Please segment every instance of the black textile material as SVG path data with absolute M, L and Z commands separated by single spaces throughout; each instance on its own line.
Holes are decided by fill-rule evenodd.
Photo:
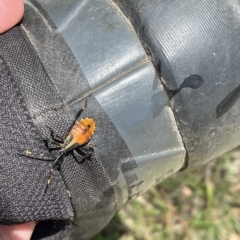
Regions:
M 189 162 L 189 166 L 195 167 L 213 159 L 239 145 L 240 123 L 240 103 L 239 99 L 222 116 L 217 118 L 217 107 L 226 96 L 239 86 L 240 80 L 240 70 L 239 66 L 240 58 L 240 40 L 239 36 L 240 28 L 240 20 L 239 16 L 240 6 L 239 1 L 211 0 L 192 1 L 186 0 L 174 0 L 170 1 L 156 0 L 114 0 L 131 20 L 140 39 L 152 58 L 158 71 L 163 78 L 163 83 L 167 89 L 176 90 L 182 85 L 185 78 L 190 75 L 197 74 L 203 78 L 203 85 L 197 89 L 189 88 L 185 88 L 178 92 L 171 100 L 171 104 L 188 154 Z
M 2 179 L 11 191 L 11 195 L 1 194 L 2 197 L 7 196 L 6 200 L 3 199 L 1 202 L 7 202 L 9 209 L 3 204 L 0 205 L 4 209 L 3 213 L 10 211 L 11 215 L 1 217 L 2 223 L 10 223 L 30 221 L 41 221 L 51 219 L 55 219 L 54 224 L 59 227 L 52 228 L 52 224 L 48 222 L 37 225 L 35 232 L 32 239 L 45 239 L 41 237 L 52 236 L 48 239 L 59 239 L 65 236 L 67 231 L 71 229 L 71 221 L 55 221 L 58 219 L 69 219 L 73 217 L 73 212 L 65 186 L 57 170 L 52 178 L 51 185 L 45 194 L 46 182 L 49 174 L 50 162 L 40 160 L 39 153 L 45 153 L 43 159 L 53 159 L 46 149 L 40 134 L 35 127 L 35 134 L 26 133 L 29 139 L 22 137 L 18 137 L 19 143 L 19 149 L 14 150 L 16 156 L 16 151 L 23 153 L 27 150 L 32 152 L 33 158 L 28 158 L 21 156 L 17 156 L 15 166 L 4 164 L 14 170 L 15 174 L 19 177 L 23 164 L 28 170 L 23 171 L 23 178 L 26 184 L 21 184 L 23 180 L 19 183 L 18 178 L 13 177 L 16 181 L 5 180 L 6 178 Z M 20 27 L 16 27 L 0 37 L 1 51 L 8 63 L 17 81 L 25 95 L 28 107 L 31 111 L 32 117 L 35 119 L 40 110 L 47 112 L 49 107 L 51 109 L 53 105 L 61 105 L 61 102 L 57 96 L 57 94 L 53 92 L 53 88 L 41 63 L 22 31 Z M 26 127 L 19 129 L 19 125 L 24 124 L 25 117 L 20 121 L 16 121 L 19 131 L 25 133 Z M 48 133 L 50 129 L 46 129 L 47 122 L 42 122 L 42 125 Z M 9 175 L 10 171 L 4 167 L 5 174 L 0 176 Z M 22 191 L 18 186 L 12 184 L 12 182 L 18 185 L 26 186 Z M 64 122 L 61 115 L 57 116 L 58 121 Z M 39 142 L 34 141 L 34 136 Z M 23 162 L 21 166 L 18 162 Z M 16 208 L 15 212 L 12 204 Z M 5 142 L 9 144 L 10 140 Z M 21 198 L 26 195 L 25 199 Z M 4 153 L 7 150 L 3 149 Z M 36 156 L 38 160 L 34 159 Z
M 74 216 L 73 211 L 66 188 L 58 171 L 53 174 L 51 184 L 45 194 L 46 183 L 49 175 L 50 164 L 50 160 L 54 158 L 47 150 L 43 141 L 41 133 L 34 126 L 27 110 L 32 109 L 47 111 L 47 107 L 60 102 L 57 98 L 52 86 L 42 65 L 34 50 L 23 33 L 20 27 L 15 28 L 0 36 L 0 53 L 9 67 L 5 67 L 5 72 L 1 74 L 1 78 L 9 76 L 5 74 L 7 68 L 8 75 L 13 74 L 8 80 L 4 79 L 3 83 L 13 84 L 9 87 L 1 86 L 1 89 L 7 89 L 0 92 L 6 94 L 6 99 L 4 100 L 5 95 L 1 96 L 1 101 L 5 103 L 0 106 L 7 109 L 1 109 L 1 116 L 0 127 L 5 129 L 1 138 L 2 164 L 3 165 L 0 178 L 1 184 L 1 214 L 0 218 L 3 224 L 10 224 L 31 221 L 40 221 L 54 219 L 56 225 L 59 218 L 61 228 L 59 233 L 56 233 L 57 239 L 66 235 L 66 231 L 70 229 L 72 223 L 68 221 Z M 49 223 L 41 233 L 55 233 L 56 229 L 52 229 Z M 24 154 L 27 151 L 31 152 L 32 158 L 21 156 L 16 153 Z M 20 101 L 22 98 L 19 88 L 26 94 L 24 97 L 26 101 Z M 37 112 L 30 111 L 33 119 Z M 46 130 L 47 122 L 42 124 Z M 57 118 L 61 121 L 62 115 Z M 49 128 L 45 131 L 49 134 Z M 38 225 L 35 230 L 38 231 Z
M 27 150 L 32 152 L 33 155 L 37 155 L 44 154 L 46 158 L 51 159 L 52 157 L 48 152 L 42 140 L 40 133 L 34 125 L 29 115 L 26 105 L 19 88 L 18 84 L 13 77 L 2 57 L 0 57 L 0 102 L 1 100 L 0 109 L 0 162 L 0 220 L 2 224 L 11 224 L 30 221 L 39 221 L 45 219 L 69 219 L 73 214 L 68 198 L 66 197 L 64 184 L 62 182 L 60 176 L 56 173 L 55 180 L 56 178 L 54 191 L 49 191 L 45 194 L 46 182 L 48 175 L 50 161 L 42 161 L 18 155 L 18 153 L 23 153 Z M 0 36 L 0 46 L 7 44 L 4 40 L 4 37 Z M 0 53 L 3 51 L 1 47 Z

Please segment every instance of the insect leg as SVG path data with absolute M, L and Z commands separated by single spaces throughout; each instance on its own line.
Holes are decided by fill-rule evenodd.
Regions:
M 55 158 L 54 162 L 51 167 L 49 171 L 49 176 L 47 180 L 47 185 L 45 190 L 45 194 L 51 181 L 51 176 L 55 169 L 60 167 L 61 163 L 64 158 L 66 152 L 65 151 L 61 151 L 63 152 L 60 152 L 56 159 Z
M 45 141 L 46 148 L 50 151 L 57 150 L 61 149 L 61 145 L 60 147 L 59 144 L 62 144 L 63 142 L 63 141 L 59 136 L 54 133 L 53 129 L 51 129 L 51 128 L 47 126 L 50 130 L 51 134 L 51 138 L 53 139 L 43 139 L 44 143 Z M 52 147 L 49 145 L 54 144 L 58 145 L 58 146 L 59 147 Z
M 64 142 L 59 136 L 55 134 L 52 128 L 48 127 L 50 130 L 52 140 L 56 143 L 58 143 L 62 144 Z
M 60 151 L 60 152 L 57 157 L 54 161 L 52 167 L 53 168 L 55 168 L 57 165 L 59 167 L 61 164 L 62 160 L 63 160 L 66 153 L 66 152 L 67 151 L 64 150 Z
M 79 111 L 76 115 L 75 118 L 74 122 L 69 126 L 68 132 L 70 132 L 70 131 L 73 127 L 82 113 L 86 108 L 87 106 L 87 99 L 85 103 L 85 104 Z
M 50 151 L 52 151 L 61 149 L 61 146 L 55 147 L 48 146 L 52 143 L 51 140 L 49 143 L 49 140 L 45 139 L 43 140 L 45 143 L 46 148 Z M 54 142 L 53 142 L 54 144 L 58 144 Z
M 74 152 L 73 156 L 75 160 L 79 163 L 83 163 L 86 159 L 91 160 L 91 155 L 93 154 L 86 153 L 82 151 L 81 152 L 85 155 L 81 155 L 75 148 L 73 151 L 73 154 Z
M 92 148 L 97 146 L 98 145 L 89 144 L 88 146 L 88 150 L 92 152 L 93 153 L 94 152 L 94 148 Z
M 79 111 L 76 115 L 75 118 L 75 123 L 77 120 L 85 109 L 86 109 L 87 105 L 87 99 L 85 103 L 85 104 Z
M 85 148 L 81 147 L 75 149 L 77 150 L 78 149 L 84 153 L 87 154 L 92 155 L 94 153 L 94 149 L 92 144 L 89 144 L 87 147 L 89 148 Z

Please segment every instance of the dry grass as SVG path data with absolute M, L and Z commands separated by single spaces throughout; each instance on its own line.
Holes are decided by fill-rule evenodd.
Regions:
M 180 172 L 171 177 L 135 200 L 130 202 L 118 213 L 107 227 L 93 239 L 96 240 L 158 240 L 162 239 L 191 240 L 214 240 L 218 239 L 223 240 L 240 240 L 240 148 L 239 148 L 207 164 L 197 171 L 191 171 Z

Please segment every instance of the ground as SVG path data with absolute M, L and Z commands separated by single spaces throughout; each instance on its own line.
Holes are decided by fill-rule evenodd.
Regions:
M 200 169 L 196 170 L 180 172 L 174 175 L 136 199 L 127 203 L 123 209 L 119 211 L 107 227 L 92 240 L 169 240 L 198 240 L 202 239 L 211 240 L 240 240 L 240 147 L 213 161 L 209 162 Z

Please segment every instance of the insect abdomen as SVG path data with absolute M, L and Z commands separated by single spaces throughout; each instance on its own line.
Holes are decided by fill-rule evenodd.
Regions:
M 75 123 L 75 124 L 70 132 L 70 135 L 72 135 L 74 141 L 80 145 L 84 145 L 85 144 L 90 140 L 94 133 L 96 125 L 95 122 L 96 121 L 92 118 L 85 118 Z

